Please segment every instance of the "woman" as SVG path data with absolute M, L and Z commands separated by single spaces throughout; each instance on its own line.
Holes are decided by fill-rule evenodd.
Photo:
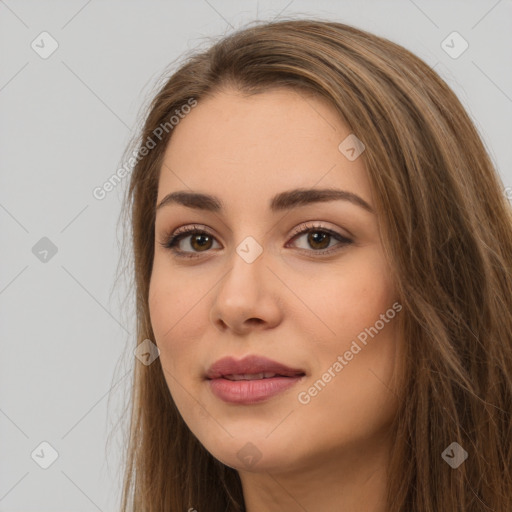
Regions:
M 155 342 L 160 354 L 151 364 L 137 364 L 132 399 L 132 418 L 122 510 L 144 511 L 318 511 L 512 511 L 512 215 L 499 178 L 472 123 L 455 95 L 433 70 L 403 47 L 368 33 L 336 22 L 297 20 L 260 24 L 226 37 L 207 50 L 193 55 L 167 80 L 150 105 L 137 148 L 125 209 L 131 215 L 139 343 Z

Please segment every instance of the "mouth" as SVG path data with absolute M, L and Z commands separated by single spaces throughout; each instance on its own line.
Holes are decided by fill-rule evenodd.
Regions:
M 212 365 L 206 374 L 205 378 L 208 383 L 213 394 L 225 402 L 235 404 L 252 404 L 264 401 L 290 388 L 302 380 L 306 374 L 304 370 L 292 368 L 261 356 L 248 356 L 240 360 L 229 357 L 221 359 Z
M 232 357 L 225 357 L 220 359 L 210 366 L 205 376 L 208 379 L 215 379 L 223 377 L 232 380 L 249 380 L 268 378 L 272 378 L 277 375 L 283 377 L 294 377 L 298 375 L 305 375 L 304 369 L 293 368 L 262 356 L 254 355 L 250 355 L 238 360 Z
M 254 374 L 238 374 L 222 375 L 221 378 L 233 381 L 249 380 L 253 380 L 268 379 L 278 377 L 289 377 L 302 376 L 304 375 L 303 371 L 297 374 L 291 375 L 278 374 L 273 372 L 261 372 Z

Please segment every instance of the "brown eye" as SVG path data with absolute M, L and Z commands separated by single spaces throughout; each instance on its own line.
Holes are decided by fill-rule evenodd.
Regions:
M 299 228 L 301 231 L 296 232 L 291 241 L 303 239 L 305 240 L 306 247 L 295 246 L 304 252 L 316 254 L 322 256 L 341 249 L 353 243 L 352 240 L 330 229 L 317 225 L 302 224 Z M 199 226 L 185 228 L 178 231 L 167 239 L 167 241 L 161 242 L 162 246 L 174 252 L 177 257 L 191 258 L 200 256 L 202 252 L 207 253 L 214 247 L 213 244 L 218 243 L 215 237 Z M 330 242 L 338 242 L 333 244 Z
M 212 247 L 214 242 L 217 243 L 215 237 L 200 227 L 198 226 L 194 226 L 179 230 L 172 235 L 168 237 L 166 241 L 160 243 L 162 246 L 173 251 L 177 256 L 190 257 L 199 256 L 201 252 L 208 252 Z
M 214 240 L 215 240 L 213 236 L 205 232 L 194 230 L 195 231 L 185 232 L 175 236 L 166 244 L 166 247 L 175 249 L 178 252 L 186 253 L 201 252 L 205 252 L 212 248 Z
M 328 233 L 320 231 L 312 231 L 308 233 L 307 240 L 311 247 L 318 249 L 324 249 L 328 247 L 330 241 L 331 235 Z
M 298 227 L 299 231 L 293 237 L 294 245 L 300 249 L 312 253 L 319 253 L 319 255 L 327 254 L 349 245 L 354 241 L 330 229 L 317 225 L 310 225 L 306 223 Z M 296 243 L 302 239 L 304 239 L 301 245 Z M 332 244 L 331 242 L 338 242 Z
M 200 233 L 191 236 L 190 244 L 193 249 L 199 251 L 199 252 L 205 250 L 210 249 L 212 245 L 212 237 L 209 235 L 204 233 Z

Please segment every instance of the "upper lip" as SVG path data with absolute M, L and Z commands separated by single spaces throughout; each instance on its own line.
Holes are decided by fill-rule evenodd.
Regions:
M 254 374 L 269 372 L 284 376 L 297 376 L 306 374 L 303 370 L 289 367 L 285 365 L 262 356 L 254 355 L 250 355 L 238 360 L 232 357 L 225 357 L 220 359 L 210 366 L 206 374 L 206 379 L 213 379 L 220 378 L 227 375 Z

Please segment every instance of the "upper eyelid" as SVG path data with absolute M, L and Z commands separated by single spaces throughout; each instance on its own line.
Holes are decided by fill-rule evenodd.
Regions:
M 350 235 L 345 235 L 341 233 L 336 229 L 328 226 L 323 226 L 320 222 L 314 221 L 308 221 L 300 223 L 293 231 L 292 236 L 293 237 L 297 235 L 305 233 L 305 232 L 314 230 L 330 232 L 330 233 L 335 234 L 341 237 L 346 238 L 352 237 L 351 233 Z
M 306 221 L 301 223 L 295 228 L 290 236 L 292 240 L 309 232 L 314 230 L 327 232 L 332 236 L 339 239 L 338 241 L 342 243 L 346 241 L 353 243 L 353 237 L 350 233 L 348 236 L 343 234 L 332 228 L 324 226 L 323 227 L 319 221 Z M 180 242 L 184 239 L 197 233 L 203 233 L 214 238 L 217 243 L 219 243 L 216 235 L 210 232 L 206 226 L 197 224 L 187 225 L 177 228 L 164 237 L 163 243 L 160 244 L 167 247 L 172 241 L 173 243 Z M 190 251 L 181 251 L 185 253 Z M 181 250 L 177 249 L 178 253 Z
M 188 236 L 197 232 L 201 232 L 217 238 L 210 228 L 204 225 L 198 224 L 192 224 L 179 227 L 165 234 L 164 238 L 168 239 L 177 237 L 183 235 Z M 322 230 L 333 233 L 345 238 L 353 237 L 351 234 L 345 235 L 330 227 L 321 225 L 321 223 L 313 221 L 306 221 L 301 223 L 294 229 L 290 236 L 293 237 L 313 229 Z

